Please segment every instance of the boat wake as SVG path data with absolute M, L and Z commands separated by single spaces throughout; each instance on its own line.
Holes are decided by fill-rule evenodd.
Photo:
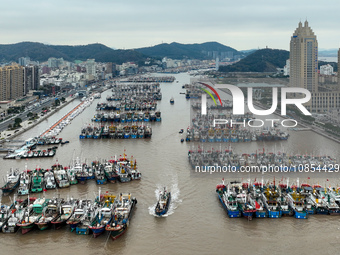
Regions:
M 151 206 L 147 209 L 149 209 L 149 214 L 154 216 L 157 217 L 166 217 L 174 213 L 174 212 L 178 206 L 182 201 L 179 197 L 180 195 L 180 191 L 176 182 L 175 184 L 171 185 L 170 190 L 169 190 L 171 193 L 171 200 L 169 208 L 167 213 L 161 216 L 156 215 L 155 212 L 155 208 L 157 204 L 157 202 L 156 202 Z M 160 185 L 157 185 L 157 189 L 155 191 L 155 196 L 157 200 L 161 191 L 162 191 L 164 187 Z

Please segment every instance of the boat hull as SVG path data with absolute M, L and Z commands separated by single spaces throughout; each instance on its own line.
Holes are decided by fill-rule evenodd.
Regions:
M 27 224 L 17 224 L 17 226 L 21 229 L 21 233 L 24 234 L 28 233 L 29 231 L 33 230 L 33 229 L 35 225 L 34 223 L 31 223 Z
M 302 212 L 294 211 L 294 217 L 298 219 L 307 219 L 307 215 L 309 215 L 305 212 Z
M 223 201 L 221 196 L 219 193 L 218 196 L 219 200 L 224 208 L 227 212 L 229 218 L 237 218 L 241 216 L 241 214 L 239 210 L 232 210 L 228 209 L 228 208 Z
M 282 211 L 268 211 L 268 218 L 281 218 L 282 216 Z
M 105 226 L 100 226 L 102 227 L 88 227 L 92 230 L 93 236 L 95 238 L 102 234 L 105 230 Z
M 82 226 L 78 225 L 76 228 L 76 234 L 81 235 L 89 235 L 91 231 L 88 226 Z
M 50 228 L 51 224 L 50 222 L 48 223 L 36 223 L 37 226 L 39 230 L 45 230 L 49 228 Z
M 259 211 L 257 210 L 255 214 L 256 218 L 266 218 L 267 216 L 267 215 L 266 211 Z
M 171 192 L 169 192 L 169 194 L 166 205 L 163 210 L 159 211 L 161 210 L 157 210 L 157 205 L 155 209 L 155 213 L 157 216 L 161 216 L 167 213 L 171 202 Z
M 111 230 L 110 232 L 110 236 L 112 240 L 116 240 L 117 239 L 125 233 L 128 228 L 128 225 L 126 224 L 124 224 L 124 226 L 118 230 Z

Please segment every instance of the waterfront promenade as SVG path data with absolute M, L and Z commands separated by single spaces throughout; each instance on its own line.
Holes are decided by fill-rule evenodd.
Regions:
M 6 130 L 1 132 L 0 135 L 0 143 L 2 143 L 9 139 L 12 139 L 17 136 L 23 133 L 37 125 L 46 119 L 51 116 L 74 100 L 76 98 L 70 97 L 65 98 L 65 102 L 61 104 L 54 109 L 53 109 L 49 112 L 43 116 L 40 116 L 40 118 L 35 120 L 26 120 L 19 124 L 22 126 L 18 128 L 13 130 Z

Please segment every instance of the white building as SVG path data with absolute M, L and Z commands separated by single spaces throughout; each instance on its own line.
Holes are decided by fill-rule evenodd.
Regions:
M 95 59 L 88 59 L 86 63 L 86 73 L 90 75 L 95 76 L 96 74 L 96 64 Z
M 284 70 L 284 74 L 285 76 L 289 76 L 290 74 L 290 59 L 287 59 L 286 62 L 286 64 L 283 69 Z
M 333 75 L 334 73 L 333 67 L 329 64 L 321 66 L 320 67 L 320 74 L 323 75 Z

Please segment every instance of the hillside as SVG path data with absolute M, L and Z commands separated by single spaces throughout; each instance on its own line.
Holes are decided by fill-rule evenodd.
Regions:
M 31 42 L 22 42 L 16 44 L 0 45 L 0 61 L 15 61 L 17 62 L 20 57 L 29 57 L 33 60 L 38 61 L 45 61 L 51 57 L 62 58 L 68 61 L 81 60 L 85 60 L 91 58 L 95 59 L 98 62 L 113 62 L 119 64 L 129 61 L 137 62 L 145 60 L 146 56 L 134 50 L 114 50 L 102 44 L 94 44 L 75 46 L 69 46 L 47 45 L 41 43 Z
M 289 59 L 289 51 L 273 49 L 262 49 L 254 52 L 238 62 L 232 65 L 228 66 L 221 66 L 218 71 L 225 72 L 275 72 L 277 68 L 282 68 L 286 65 L 286 60 Z
M 145 55 L 156 58 L 161 58 L 166 57 L 174 59 L 182 59 L 186 58 L 191 59 L 213 59 L 214 57 L 213 52 L 218 53 L 219 56 L 224 55 L 230 54 L 237 55 L 242 55 L 242 53 L 230 47 L 221 44 L 216 42 L 208 42 L 200 44 L 182 44 L 174 42 L 170 44 L 163 43 L 152 47 L 139 48 L 135 50 Z

